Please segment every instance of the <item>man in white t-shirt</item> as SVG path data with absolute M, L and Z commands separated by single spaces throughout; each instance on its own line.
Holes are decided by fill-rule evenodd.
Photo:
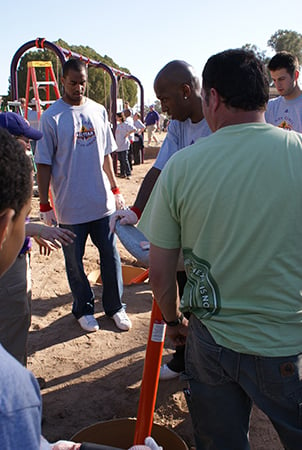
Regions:
M 268 102 L 267 110 L 265 116 L 267 122 L 284 129 L 302 132 L 302 92 L 298 84 L 299 74 L 300 70 L 298 58 L 294 55 L 286 51 L 282 51 L 277 53 L 270 61 L 268 65 L 271 75 L 273 81 L 277 90 L 280 95 L 276 98 L 272 99 Z
M 111 153 L 116 150 L 116 143 L 113 137 L 105 108 L 84 96 L 87 80 L 86 66 L 84 62 L 76 59 L 70 59 L 64 64 L 62 81 L 65 94 L 43 113 L 40 124 L 43 135 L 35 155 L 37 167 L 37 178 L 39 189 L 41 219 L 48 224 L 58 224 L 74 232 L 77 236 L 73 243 L 63 248 L 65 259 L 67 276 L 73 297 L 73 305 L 72 312 L 82 328 L 87 331 L 97 331 L 99 326 L 94 316 L 94 295 L 83 267 L 83 258 L 86 241 L 89 235 L 99 251 L 103 286 L 102 301 L 106 315 L 112 318 L 119 329 L 128 331 L 132 326 L 121 301 L 123 290 L 123 283 L 120 259 L 116 244 L 116 237 L 109 232 L 109 219 L 117 207 L 123 207 L 124 201 L 119 191 L 113 169 Z M 48 200 L 50 184 L 57 218 Z

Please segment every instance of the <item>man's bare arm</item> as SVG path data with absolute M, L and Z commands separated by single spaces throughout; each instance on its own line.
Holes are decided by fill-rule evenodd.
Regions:
M 168 322 L 176 322 L 176 325 L 172 326 L 167 325 L 167 336 L 177 345 L 181 345 L 185 343 L 188 327 L 188 320 L 183 316 L 179 310 L 179 298 L 176 280 L 176 273 L 180 249 L 164 249 L 151 244 L 149 258 L 150 266 L 149 270 L 150 280 L 154 297 L 162 313 L 164 320 Z M 179 320 L 179 324 L 177 324 L 177 320 Z
M 48 198 L 50 181 L 51 175 L 51 165 L 41 164 L 37 164 L 37 179 L 38 187 L 39 191 L 40 203 L 45 204 L 49 203 L 48 202 Z
M 142 213 L 144 209 L 152 191 L 157 180 L 161 172 L 159 169 L 152 167 L 147 173 L 142 183 L 140 188 L 133 206 L 138 209 Z
M 117 187 L 117 181 L 114 172 L 112 159 L 111 155 L 105 155 L 104 159 L 103 168 L 109 180 L 111 188 Z
M 179 302 L 176 279 L 177 263 L 178 261 L 179 249 L 166 249 L 150 244 L 149 265 L 149 273 L 152 289 L 155 297 L 164 317 L 168 321 L 174 321 L 179 315 Z

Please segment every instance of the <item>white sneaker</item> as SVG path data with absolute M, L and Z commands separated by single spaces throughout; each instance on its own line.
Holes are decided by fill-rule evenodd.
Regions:
M 176 372 L 170 369 L 167 364 L 163 364 L 165 365 L 161 366 L 160 371 L 159 379 L 162 380 L 168 380 L 179 377 L 181 373 L 177 372 Z
M 127 331 L 131 329 L 132 325 L 132 324 L 129 318 L 126 313 L 126 312 L 124 308 L 123 308 L 120 310 L 112 316 L 112 318 L 118 328 L 124 331 Z
M 78 320 L 79 323 L 83 330 L 93 332 L 99 330 L 99 326 L 97 321 L 96 320 L 93 315 L 82 315 Z

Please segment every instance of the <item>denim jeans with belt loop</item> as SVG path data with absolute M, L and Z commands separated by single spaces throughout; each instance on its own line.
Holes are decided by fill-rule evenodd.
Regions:
M 106 315 L 111 317 L 123 307 L 121 299 L 123 292 L 123 282 L 120 257 L 116 245 L 116 238 L 115 233 L 111 234 L 109 228 L 109 222 L 110 216 L 86 223 L 71 225 L 60 224 L 60 227 L 68 229 L 75 233 L 76 237 L 73 243 L 63 247 L 67 276 L 73 297 L 73 303 L 72 312 L 77 319 L 84 315 L 90 315 L 94 314 L 94 294 L 84 270 L 83 263 L 86 242 L 89 234 L 93 243 L 99 249 L 100 267 L 103 288 L 102 297 L 103 307 Z
M 192 420 L 196 445 L 197 450 L 249 450 L 248 434 L 250 415 L 253 402 L 268 416 L 276 430 L 285 449 L 290 450 L 302 450 L 302 354 L 280 357 L 265 357 L 246 354 L 236 352 L 217 344 L 201 321 L 192 314 L 190 318 L 189 330 L 186 345 L 185 375 L 188 381 L 188 387 L 185 391 L 186 399 Z

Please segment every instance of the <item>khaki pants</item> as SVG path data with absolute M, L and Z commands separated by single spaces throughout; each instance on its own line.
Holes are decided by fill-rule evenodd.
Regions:
M 30 254 L 23 254 L 18 256 L 12 267 L 1 277 L 0 282 L 0 341 L 4 348 L 18 360 L 21 364 L 26 365 L 27 353 L 27 344 L 28 332 L 31 321 L 31 281 L 30 258 Z

